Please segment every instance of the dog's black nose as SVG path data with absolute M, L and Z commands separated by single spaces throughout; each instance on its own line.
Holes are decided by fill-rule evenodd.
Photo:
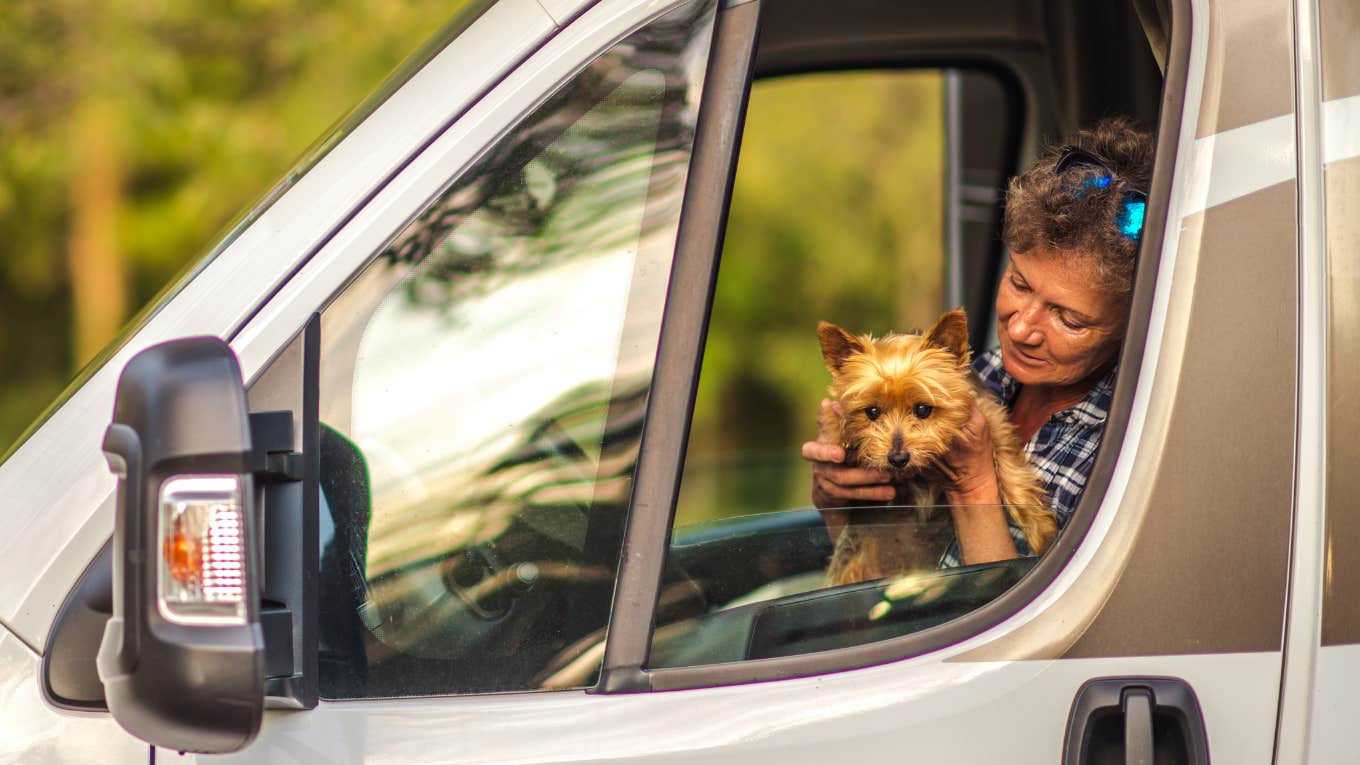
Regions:
M 909 453 L 905 451 L 896 451 L 888 454 L 888 461 L 893 467 L 900 468 L 906 466 L 909 461 Z

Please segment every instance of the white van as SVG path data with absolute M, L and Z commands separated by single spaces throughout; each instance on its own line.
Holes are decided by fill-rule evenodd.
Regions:
M 1360 47 L 1360 5 L 1348 0 L 956 0 L 950 3 L 790 0 L 498 0 L 475 5 L 287 179 L 81 379 L 0 466 L 0 761 L 24 763 L 682 762 L 1354 762 L 1360 759 L 1348 688 L 1360 681 L 1360 506 L 1360 489 Z M 753 313 L 725 303 L 725 281 L 754 278 L 724 246 L 759 224 L 731 206 L 748 99 L 754 120 L 764 88 L 849 71 L 891 76 L 927 70 L 942 82 L 944 146 L 932 157 L 949 181 L 935 202 L 947 253 L 934 309 L 960 304 L 987 328 L 1002 252 L 997 189 L 1047 142 L 1108 114 L 1128 114 L 1157 129 L 1157 155 L 1127 337 L 1102 448 L 1078 510 L 1046 555 L 913 579 L 825 587 L 827 532 L 805 496 L 724 488 L 721 477 L 766 466 L 759 448 L 708 454 L 693 443 L 692 417 L 709 403 L 700 372 L 726 362 L 713 343 L 732 332 L 773 358 L 748 321 L 777 311 L 814 329 L 820 310 L 767 273 L 769 302 Z M 896 284 L 892 253 L 802 252 L 793 240 L 786 272 L 868 263 L 875 282 Z M 790 180 L 819 185 L 837 153 L 784 148 Z M 836 93 L 802 97 L 804 119 L 836 134 Z M 758 386 L 737 404 L 730 437 L 767 402 Z M 805 215 L 831 214 L 811 193 Z

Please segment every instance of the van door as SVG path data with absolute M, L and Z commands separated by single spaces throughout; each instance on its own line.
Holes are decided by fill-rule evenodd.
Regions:
M 256 743 L 225 761 L 529 761 L 678 760 L 823 762 L 831 758 L 1052 762 L 1094 741 L 1101 756 L 1123 752 L 1126 728 L 1158 750 L 1246 763 L 1270 760 L 1276 723 L 1292 497 L 1297 296 L 1293 175 L 1254 186 L 1229 166 L 1237 135 L 1262 136 L 1249 150 L 1293 150 L 1271 131 L 1291 109 L 1288 92 L 1230 74 L 1246 31 L 1213 2 L 1205 18 L 1175 4 L 1159 130 L 1159 153 L 1130 323 L 1103 446 L 1078 512 L 1048 556 L 936 579 L 846 590 L 820 586 L 825 536 L 800 498 L 749 478 L 757 461 L 738 449 L 736 489 L 704 493 L 694 440 L 706 410 L 736 444 L 777 398 L 758 384 L 725 408 L 708 400 L 704 385 L 758 353 L 779 359 L 783 347 L 747 330 L 764 317 L 722 296 L 752 269 L 722 244 L 746 235 L 726 213 L 752 60 L 762 75 L 932 64 L 927 19 L 958 31 L 947 64 L 1003 60 L 1025 107 L 1016 143 L 1032 156 L 1043 125 L 1083 122 L 1100 103 L 1041 79 L 1038 60 L 996 55 L 997 38 L 1032 53 L 1036 36 L 1072 21 L 1072 36 L 1047 41 L 1075 45 L 1092 26 L 1130 24 L 1067 6 L 1039 24 L 1023 4 L 953 6 L 937 13 L 872 4 L 676 3 L 663 8 L 605 0 L 585 12 L 414 158 L 318 251 L 237 334 L 245 370 L 267 370 L 272 351 L 244 339 L 291 335 L 319 308 L 322 318 L 321 702 L 315 710 L 271 712 Z M 900 274 L 791 238 L 777 266 L 808 269 L 815 289 L 820 268 L 867 268 L 869 288 L 902 285 Z M 816 297 L 759 276 L 764 302 L 815 328 Z M 1290 60 L 1289 35 L 1251 35 L 1253 52 L 1279 64 Z M 807 124 L 836 125 L 834 101 L 797 98 Z M 685 506 L 708 512 L 696 527 L 675 524 Z M 801 217 L 829 214 L 820 199 L 808 195 Z M 746 338 L 735 355 L 719 337 Z M 896 239 L 874 257 L 901 256 Z M 795 177 L 809 167 L 787 154 Z

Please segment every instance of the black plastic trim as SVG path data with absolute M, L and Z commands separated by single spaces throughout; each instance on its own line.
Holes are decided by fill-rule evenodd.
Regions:
M 1098 737 L 1093 736 L 1100 722 L 1129 711 L 1131 696 L 1144 697 L 1149 703 L 1140 711 L 1152 718 L 1144 720 L 1146 739 L 1134 745 L 1125 738 L 1125 748 L 1145 747 L 1146 759 L 1128 758 L 1129 762 L 1154 762 L 1153 730 L 1158 724 L 1173 729 L 1176 735 L 1163 738 L 1164 742 L 1182 744 L 1184 751 L 1164 752 L 1183 765 L 1210 765 L 1207 735 L 1201 707 L 1191 686 L 1181 678 L 1154 676 L 1093 678 L 1083 684 L 1076 695 L 1069 713 L 1062 760 L 1062 765 L 1082 765 L 1093 762 Z
M 654 609 L 660 586 L 700 366 L 744 118 L 761 3 L 756 0 L 717 13 L 677 239 L 676 252 L 665 308 L 629 515 L 627 522 L 598 692 L 647 691 L 647 674 L 643 671 L 649 650 Z
M 254 486 L 247 402 L 237 359 L 228 345 L 217 337 L 191 337 L 156 345 L 135 355 L 122 370 L 118 383 L 112 422 L 102 445 L 110 468 L 118 478 L 112 569 L 112 610 L 95 660 L 108 706 L 118 724 L 139 739 L 178 750 L 221 753 L 247 746 L 258 731 L 263 712 L 263 640 L 259 627 L 258 603 L 246 596 L 240 623 L 190 623 L 169 616 L 158 609 L 159 506 L 162 484 L 182 474 L 236 475 L 243 512 L 241 535 L 246 540 L 256 539 Z M 259 561 L 253 546 L 246 545 L 241 584 L 249 594 L 256 586 Z
M 87 566 L 56 615 L 42 651 L 41 690 L 45 701 L 55 707 L 75 711 L 108 711 L 95 660 L 105 623 L 112 612 L 112 539 L 109 539 Z M 97 686 L 97 699 L 93 694 Z
M 1103 440 L 1082 500 L 1058 541 L 1023 580 L 990 603 L 951 622 L 918 633 L 876 643 L 804 655 L 692 667 L 644 670 L 648 689 L 675 690 L 783 679 L 856 669 L 923 655 L 961 642 L 1005 621 L 1040 595 L 1067 565 L 1089 530 L 1111 480 L 1128 426 L 1146 340 L 1168 211 L 1187 83 L 1192 20 L 1188 0 L 1172 0 L 1171 46 L 1159 118 L 1157 152 L 1126 337 L 1121 352 L 1115 390 Z M 629 666 L 620 659 L 635 660 L 647 656 L 634 645 L 637 622 L 651 622 L 657 586 L 651 571 L 660 572 L 669 533 L 669 516 L 663 529 L 658 508 L 673 509 L 677 486 L 657 486 L 658 477 L 650 472 L 644 485 L 641 470 L 635 496 L 646 501 L 636 505 L 630 523 L 640 526 L 636 534 L 630 527 L 621 574 L 621 587 L 629 585 L 630 600 L 616 599 L 610 639 L 616 670 Z M 687 396 L 668 399 L 671 419 L 684 418 L 684 425 L 656 426 L 646 434 L 655 439 L 671 427 L 679 433 L 680 449 L 664 452 L 644 437 L 643 454 L 654 460 L 672 459 L 668 475 L 678 476 L 678 451 L 681 459 L 702 345 L 690 347 L 694 356 L 682 372 L 692 374 Z M 641 589 L 626 578 L 644 576 L 644 569 L 632 559 L 639 554 L 651 557 L 645 573 L 653 599 L 640 603 Z M 668 304 L 662 345 L 683 331 L 670 325 L 677 309 Z M 663 365 L 664 356 L 658 362 L 658 382 L 681 376 L 681 372 Z M 706 328 L 708 301 L 703 302 L 703 317 L 684 317 L 689 333 L 696 323 Z M 696 306 L 697 285 L 677 285 L 690 291 L 687 306 Z M 614 635 L 615 623 L 629 628 L 624 634 Z M 640 538 L 644 523 L 652 539 Z M 607 648 L 606 671 L 611 668 Z M 643 690 L 639 686 L 617 690 Z M 602 683 L 602 689 L 616 686 Z
M 303 539 L 302 570 L 303 614 L 301 622 L 302 648 L 302 665 L 299 669 L 303 675 L 301 699 L 304 708 L 314 708 L 318 702 L 319 667 L 318 656 L 319 624 L 319 577 L 320 451 L 319 388 L 321 341 L 321 318 L 319 313 L 313 313 L 304 331 L 303 404 Z
M 283 388 L 280 394 L 297 406 L 296 419 L 293 411 L 251 413 L 252 435 L 256 452 L 270 451 L 271 463 L 285 457 L 294 474 L 279 476 L 280 482 L 267 487 L 263 508 L 263 587 L 262 620 L 267 616 L 277 630 L 286 618 L 289 629 L 275 633 L 275 640 L 267 640 L 265 694 L 270 708 L 312 709 L 318 704 L 319 440 L 319 398 L 320 314 L 313 313 L 301 331 L 266 368 L 271 377 L 262 376 L 256 383 Z M 295 437 L 293 424 L 300 430 L 301 452 L 294 452 Z M 289 352 L 300 339 L 300 359 Z M 270 429 L 271 415 L 280 415 L 276 427 Z M 267 437 L 273 429 L 272 443 Z

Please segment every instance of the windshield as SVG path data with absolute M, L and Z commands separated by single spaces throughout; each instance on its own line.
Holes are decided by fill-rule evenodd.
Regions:
M 297 162 L 266 193 L 228 224 L 213 240 L 216 244 L 205 254 L 192 260 L 128 321 L 112 340 L 72 378 L 60 395 L 0 454 L 1 465 L 59 408 L 193 279 L 246 230 L 323 158 L 381 106 L 436 55 L 471 26 L 493 4 L 495 0 L 467 0 L 453 5 L 457 9 L 447 23 L 398 65 L 376 89 L 355 108 L 339 120 L 305 151 Z M 0 433 L 0 449 L 6 445 Z

